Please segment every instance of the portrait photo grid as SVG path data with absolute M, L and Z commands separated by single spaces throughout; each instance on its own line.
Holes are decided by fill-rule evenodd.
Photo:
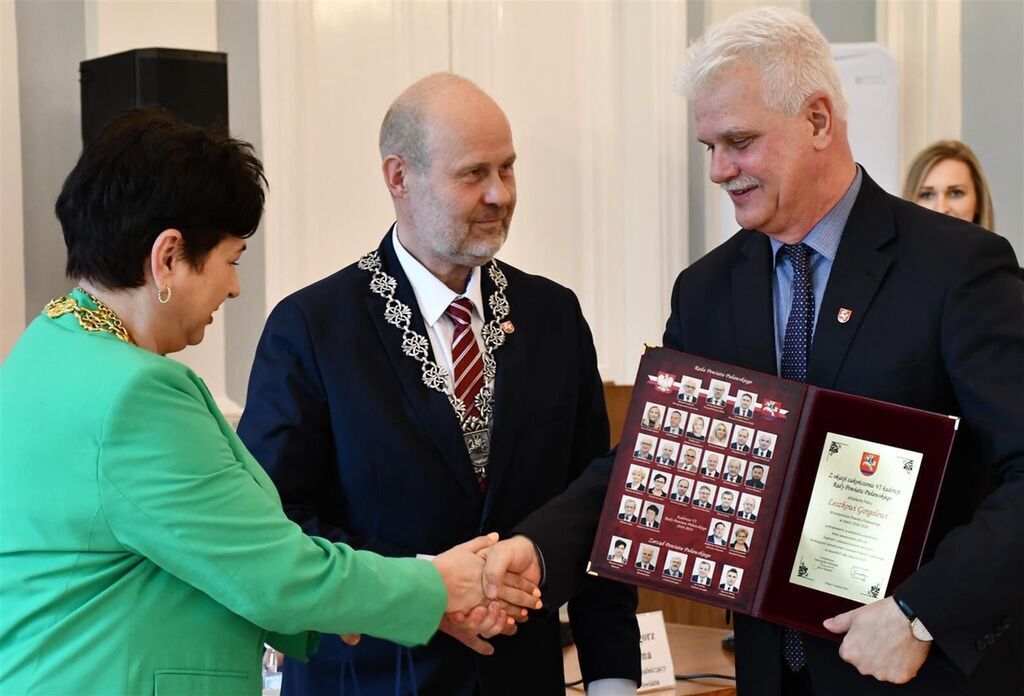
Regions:
M 667 582 L 683 582 L 732 595 L 739 593 L 748 555 L 757 538 L 756 531 L 762 497 L 770 481 L 771 465 L 778 434 L 757 419 L 758 394 L 733 381 L 692 376 L 660 373 L 656 397 L 645 400 L 634 430 L 638 434 L 629 442 L 631 455 L 615 519 L 624 528 L 621 536 L 614 536 L 607 555 L 610 562 L 645 576 L 659 576 Z M 701 555 L 685 552 L 686 544 L 675 550 L 654 542 L 634 543 L 629 527 L 659 537 L 668 521 L 680 517 L 696 521 L 701 534 Z

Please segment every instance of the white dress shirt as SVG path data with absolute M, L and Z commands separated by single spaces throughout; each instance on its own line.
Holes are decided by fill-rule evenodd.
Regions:
M 420 313 L 425 323 L 435 362 L 447 370 L 446 380 L 450 388 L 453 384 L 452 373 L 453 369 L 452 344 L 454 324 L 445 314 L 446 309 L 456 299 L 464 297 L 472 303 L 471 327 L 482 355 L 485 349 L 482 341 L 483 313 L 483 301 L 480 275 L 481 268 L 473 268 L 464 291 L 460 294 L 454 292 L 435 276 L 403 247 L 399 239 L 397 222 L 394 227 L 393 244 L 396 255 L 412 287 Z M 487 386 L 493 388 L 493 380 L 489 380 Z

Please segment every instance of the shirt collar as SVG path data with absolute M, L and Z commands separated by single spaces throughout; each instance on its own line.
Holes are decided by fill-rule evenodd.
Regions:
M 482 291 L 479 268 L 472 268 L 465 291 L 461 295 L 454 292 L 434 275 L 404 248 L 399 239 L 398 232 L 398 222 L 392 228 L 393 247 L 400 264 L 411 284 L 421 313 L 427 326 L 434 327 L 454 300 L 460 297 L 469 299 L 478 318 L 483 319 L 483 309 Z
M 862 169 L 857 165 L 854 179 L 845 194 L 825 216 L 815 225 L 802 242 L 807 245 L 815 252 L 832 262 L 835 258 L 843 231 L 845 227 L 860 189 L 863 177 Z M 778 251 L 785 244 L 773 238 L 770 240 L 774 259 L 778 260 Z

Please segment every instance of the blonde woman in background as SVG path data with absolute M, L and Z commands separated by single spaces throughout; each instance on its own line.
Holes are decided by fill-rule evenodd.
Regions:
M 965 144 L 956 140 L 943 140 L 928 146 L 916 156 L 909 167 L 903 191 L 903 197 L 924 207 L 977 224 L 994 232 L 994 212 L 987 180 L 975 153 Z

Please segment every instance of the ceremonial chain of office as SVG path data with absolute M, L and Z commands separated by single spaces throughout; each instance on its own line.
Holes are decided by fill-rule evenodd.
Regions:
M 484 384 L 474 399 L 474 405 L 479 416 L 467 414 L 466 404 L 456 398 L 450 384 L 450 372 L 430 359 L 431 347 L 428 338 L 411 328 L 412 312 L 409 306 L 394 297 L 399 281 L 383 271 L 378 251 L 374 250 L 359 259 L 358 268 L 373 273 L 369 284 L 370 290 L 386 300 L 384 319 L 402 332 L 402 352 L 420 363 L 422 382 L 428 387 L 444 394 L 457 415 L 476 475 L 481 479 L 486 478 L 493 399 L 493 383 L 496 373 L 496 364 L 492 353 L 504 344 L 506 337 L 501 325 L 510 308 L 504 292 L 508 284 L 506 277 L 493 260 L 486 264 L 487 272 L 497 289 L 487 299 L 493 318 L 484 323 L 481 334 L 484 348 L 482 352 Z

